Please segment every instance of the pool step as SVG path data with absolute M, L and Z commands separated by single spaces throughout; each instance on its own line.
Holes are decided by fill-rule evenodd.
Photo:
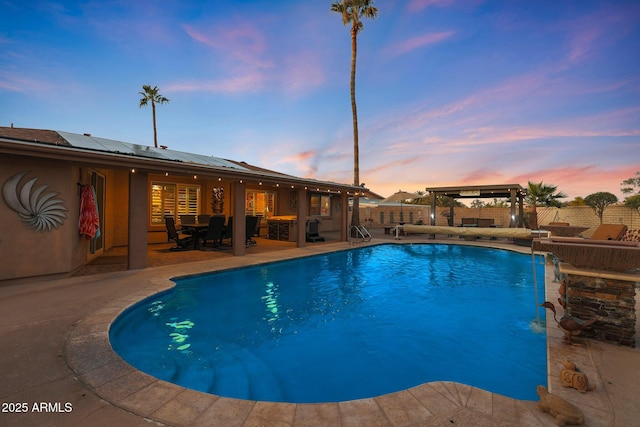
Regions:
M 241 360 L 233 354 L 227 357 L 224 361 L 219 361 L 215 366 L 215 377 L 210 386 L 209 392 L 218 395 L 242 399 L 249 399 L 250 389 L 247 373 Z
M 194 363 L 189 365 L 189 367 L 182 369 L 172 381 L 185 387 L 205 392 L 210 392 L 210 386 L 214 383 L 216 375 L 216 370 L 210 361 L 204 361 L 200 364 Z
M 246 350 L 245 369 L 247 370 L 249 378 L 251 378 L 250 385 L 250 399 L 255 400 L 284 401 L 284 396 L 280 384 L 274 375 L 271 369 L 263 360 L 259 358 L 252 352 Z
M 259 358 L 247 349 L 238 347 L 235 351 L 224 359 L 216 362 L 215 369 L 215 378 L 209 390 L 210 393 L 243 399 L 281 401 L 283 396 L 279 383 L 268 366 Z

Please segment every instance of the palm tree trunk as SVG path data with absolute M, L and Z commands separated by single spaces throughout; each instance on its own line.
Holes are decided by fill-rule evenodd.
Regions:
M 538 220 L 538 216 L 536 206 L 534 202 L 531 218 L 530 229 L 534 230 L 538 230 L 539 229 Z
M 353 123 L 354 149 L 354 186 L 360 186 L 359 171 L 359 154 L 358 131 L 357 111 L 355 93 L 356 66 L 357 46 L 357 29 L 353 26 L 351 30 L 352 44 L 351 73 L 350 85 L 351 103 L 352 107 Z M 359 207 L 359 194 L 355 194 L 353 200 L 353 208 L 351 226 L 360 226 Z
M 157 139 L 156 119 L 156 115 L 155 104 L 152 99 L 151 105 L 152 105 L 153 126 L 154 134 L 154 147 L 158 148 Z

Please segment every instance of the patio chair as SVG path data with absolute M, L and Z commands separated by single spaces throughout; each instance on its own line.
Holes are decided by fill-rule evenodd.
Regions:
M 211 241 L 213 247 L 217 247 L 221 242 L 223 236 L 225 219 L 224 216 L 214 216 L 209 218 L 208 225 L 207 229 L 198 237 L 203 240 L 203 246 L 207 246 L 207 241 Z
M 258 237 L 260 236 L 260 231 L 262 218 L 261 216 L 257 216 L 256 225 L 255 229 L 252 235 Z
M 180 220 L 180 223 L 195 223 L 196 221 L 196 216 L 194 215 L 181 215 L 179 216 Z M 191 230 L 178 230 L 181 232 L 185 234 L 193 235 L 195 231 Z
M 246 216 L 246 245 L 253 245 L 257 243 L 252 237 L 253 237 L 256 231 L 259 217 L 255 216 Z
M 312 242 L 325 241 L 325 238 L 319 235 L 318 226 L 320 221 L 316 220 L 307 220 L 306 225 L 306 242 Z
M 179 215 L 180 223 L 192 223 L 196 222 L 196 216 L 194 215 Z
M 165 217 L 165 222 L 168 235 L 168 240 L 176 243 L 175 247 L 170 248 L 171 251 L 186 250 L 190 249 L 186 246 L 193 241 L 193 236 L 185 233 L 181 231 L 176 230 L 174 217 Z M 179 236 L 181 233 L 187 235 L 184 237 Z
M 233 234 L 233 217 L 229 217 L 227 221 L 227 223 L 224 229 L 224 232 L 220 240 L 222 244 L 222 241 L 227 239 L 230 241 L 227 243 L 231 244 L 231 242 Z
M 200 223 L 208 223 L 210 219 L 210 215 L 206 214 L 201 214 L 197 216 L 197 222 Z

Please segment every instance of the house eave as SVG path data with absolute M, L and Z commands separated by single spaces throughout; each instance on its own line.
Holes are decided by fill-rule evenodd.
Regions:
M 364 192 L 364 188 L 352 185 L 297 177 L 289 175 L 274 174 L 260 171 L 235 169 L 174 160 L 157 159 L 118 153 L 94 150 L 80 149 L 63 145 L 45 144 L 34 142 L 0 137 L 0 153 L 17 156 L 43 158 L 84 164 L 96 167 L 108 167 L 121 170 L 134 169 L 141 172 L 195 175 L 204 177 L 261 182 L 282 186 L 306 186 L 310 191 L 343 192 L 351 194 Z

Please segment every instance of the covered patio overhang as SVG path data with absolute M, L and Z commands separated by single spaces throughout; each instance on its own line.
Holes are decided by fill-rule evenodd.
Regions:
M 495 185 L 462 186 L 426 188 L 431 200 L 432 212 L 430 222 L 431 225 L 436 225 L 435 212 L 436 201 L 438 196 L 445 196 L 450 198 L 449 226 L 454 224 L 454 208 L 455 200 L 462 198 L 482 199 L 483 198 L 504 198 L 509 199 L 511 209 L 509 227 L 524 227 L 524 199 L 527 193 L 526 189 L 519 184 L 497 184 Z M 518 207 L 518 214 L 516 217 L 516 204 Z
M 147 267 L 147 259 L 149 204 L 149 175 L 166 175 L 188 177 L 224 182 L 230 185 L 231 213 L 240 216 L 245 216 L 245 192 L 249 186 L 258 186 L 276 188 L 286 188 L 297 195 L 296 213 L 298 218 L 307 218 L 310 193 L 323 193 L 338 197 L 342 206 L 348 206 L 348 199 L 357 193 L 362 194 L 364 188 L 352 185 L 292 176 L 249 166 L 242 163 L 227 161 L 221 166 L 187 161 L 159 158 L 163 153 L 163 148 L 141 147 L 141 155 L 75 147 L 62 143 L 46 143 L 0 137 L 0 153 L 18 156 L 44 159 L 63 162 L 81 167 L 100 168 L 126 171 L 128 175 L 128 269 L 135 269 Z M 236 221 L 233 225 L 232 255 L 245 255 L 246 228 L 243 221 Z M 297 221 L 297 247 L 304 247 L 306 243 L 306 221 Z M 340 223 L 340 241 L 347 241 L 347 225 L 348 209 L 342 209 Z

